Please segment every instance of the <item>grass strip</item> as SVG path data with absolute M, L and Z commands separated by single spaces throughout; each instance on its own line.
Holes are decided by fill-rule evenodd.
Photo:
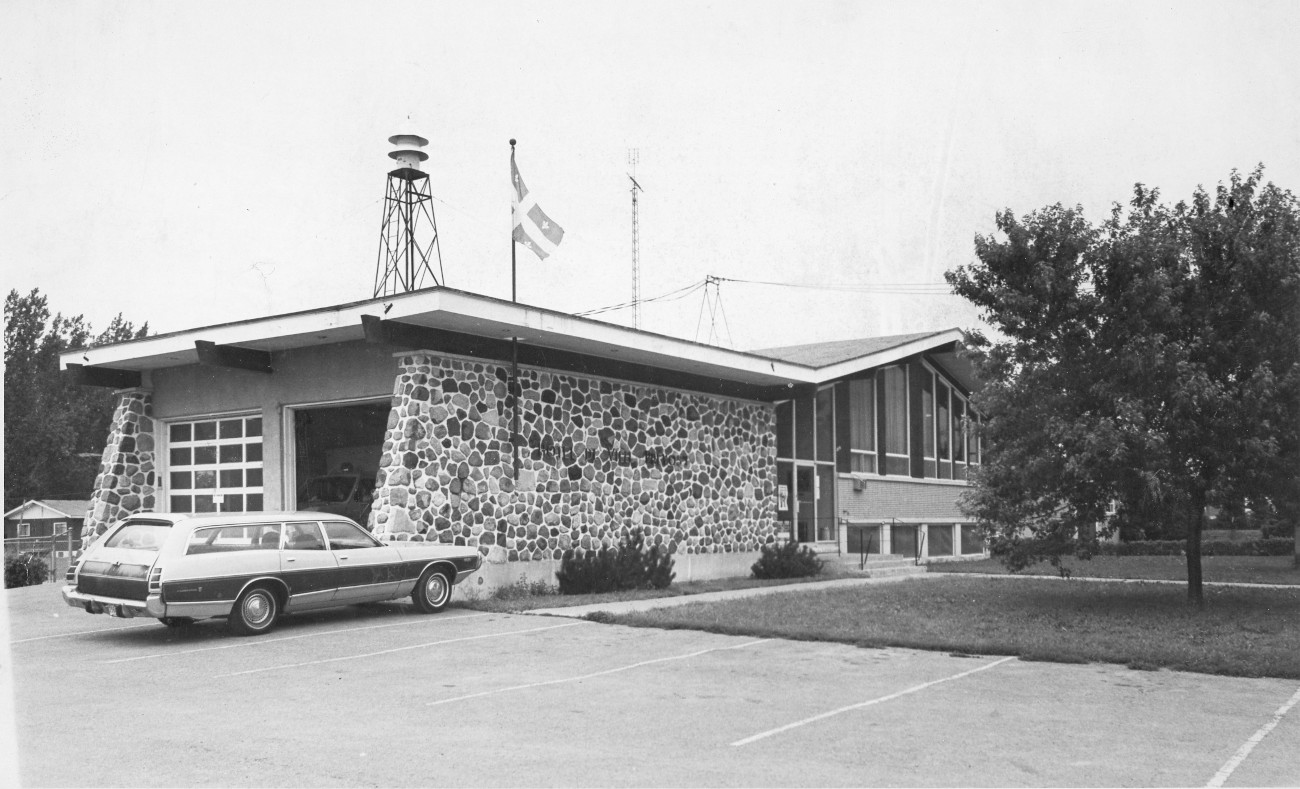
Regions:
M 1167 669 L 1234 676 L 1300 678 L 1300 589 L 1208 588 L 1204 610 L 1188 606 L 1183 588 L 1164 585 L 1081 583 L 1027 579 L 1018 583 L 957 575 L 942 582 L 913 581 L 679 606 L 636 613 L 603 616 L 600 620 L 633 626 L 700 630 L 738 636 L 838 642 L 872 648 L 899 647 L 983 655 L 1015 655 L 1022 659 L 1074 663 L 1100 662 L 1124 664 L 1136 669 Z

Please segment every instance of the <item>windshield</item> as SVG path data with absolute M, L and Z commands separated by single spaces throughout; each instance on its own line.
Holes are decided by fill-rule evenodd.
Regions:
M 306 483 L 304 497 L 309 502 L 337 503 L 348 501 L 358 477 L 353 476 L 328 476 L 312 478 Z
M 103 543 L 103 547 L 158 551 L 169 532 L 170 523 L 154 521 L 152 522 L 134 522 L 125 524 L 113 534 Z

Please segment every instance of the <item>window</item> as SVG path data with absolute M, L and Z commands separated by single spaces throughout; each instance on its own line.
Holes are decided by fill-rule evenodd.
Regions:
M 121 527 L 104 542 L 103 547 L 113 547 L 131 549 L 157 551 L 170 533 L 171 524 L 165 522 L 149 521 L 147 522 L 130 522 Z
M 21 522 L 17 524 L 17 537 L 30 537 L 30 523 Z
M 778 457 L 793 458 L 792 438 L 793 424 L 793 401 L 777 402 L 775 409 L 776 414 L 776 444 Z
M 794 403 L 795 419 L 795 457 L 799 459 L 811 460 L 815 459 L 814 452 L 814 398 L 810 395 L 798 398 Z
M 928 555 L 932 557 L 954 555 L 954 530 L 952 524 L 930 525 L 927 530 L 927 538 L 929 542 Z
M 899 367 L 884 368 L 884 385 L 886 433 L 886 454 L 907 457 L 909 448 L 909 439 L 907 401 L 907 373 L 905 368 Z
M 937 416 L 937 452 L 939 461 L 947 461 L 951 459 L 951 431 L 949 387 L 941 381 L 937 386 L 938 397 Z
M 331 550 L 342 550 L 381 547 L 382 543 L 353 524 L 345 522 L 326 522 L 324 526 Z
M 834 417 L 834 387 L 825 387 L 817 391 L 815 401 L 816 456 L 818 461 L 828 461 L 833 462 L 835 458 Z
M 66 535 L 68 528 L 67 522 L 55 522 L 53 525 L 53 534 L 56 536 Z
M 908 475 L 910 471 L 910 440 L 908 382 L 908 373 L 905 367 L 891 367 L 883 369 L 883 384 L 885 429 L 884 446 L 886 453 L 884 470 L 887 475 Z
M 963 524 L 960 526 L 961 544 L 960 545 L 962 555 L 983 553 L 983 536 L 978 526 L 974 524 Z
M 874 380 L 869 378 L 848 381 L 851 464 L 851 471 L 860 472 L 873 472 L 877 471 L 876 446 L 875 390 Z
M 186 551 L 187 555 L 239 551 L 278 550 L 280 539 L 280 524 L 258 524 L 252 525 L 225 526 L 196 529 L 191 535 Z
M 312 522 L 308 523 L 296 523 L 286 524 L 285 550 L 324 550 L 326 545 L 320 534 L 319 524 Z
M 170 512 L 254 512 L 263 510 L 262 417 L 229 417 L 226 418 L 173 423 L 168 426 L 168 486 Z

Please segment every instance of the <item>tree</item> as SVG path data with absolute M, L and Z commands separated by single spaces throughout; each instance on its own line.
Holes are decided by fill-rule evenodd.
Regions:
M 67 350 L 142 337 L 147 333 L 147 323 L 137 330 L 119 314 L 96 336 L 81 315 L 66 319 L 61 313 L 51 318 L 46 298 L 36 288 L 24 297 L 11 290 L 5 300 L 4 403 L 4 504 L 6 511 L 26 500 L 42 498 L 77 498 L 89 495 L 98 469 L 97 460 L 108 432 L 115 402 L 109 390 L 71 385 L 59 374 L 58 354 Z
M 1300 497 L 1300 234 L 1300 205 L 1290 192 L 1262 182 L 1262 166 L 1245 178 L 1236 172 L 1211 195 L 1198 188 L 1190 203 L 1160 204 L 1158 191 L 1138 184 L 1127 212 L 1116 203 L 1108 220 L 1097 228 L 1085 221 L 1081 208 L 1047 207 L 1017 220 L 1009 210 L 997 214 L 998 235 L 976 237 L 976 261 L 946 274 L 955 291 L 977 305 L 996 335 L 972 332 L 973 357 L 984 387 L 974 399 L 982 414 L 988 456 L 963 504 L 993 538 L 994 551 L 1014 570 L 1045 558 L 1058 566 L 1061 555 L 1090 556 L 1097 545 L 1091 529 L 1115 502 L 1120 512 L 1102 531 L 1143 518 L 1181 518 L 1185 524 L 1189 601 L 1203 605 L 1200 548 L 1206 505 L 1265 500 L 1292 514 Z

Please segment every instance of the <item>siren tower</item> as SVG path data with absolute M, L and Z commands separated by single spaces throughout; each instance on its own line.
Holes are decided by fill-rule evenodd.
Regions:
M 373 297 L 401 294 L 424 287 L 429 279 L 435 287 L 445 283 L 442 266 L 439 239 L 428 175 L 420 170 L 421 164 L 429 155 L 420 149 L 428 145 L 429 140 L 415 133 L 406 132 L 389 137 L 388 142 L 396 148 L 387 155 L 399 165 L 388 173 L 381 225 L 381 238 L 378 256 Z M 436 274 L 433 270 L 435 263 L 438 270 Z

